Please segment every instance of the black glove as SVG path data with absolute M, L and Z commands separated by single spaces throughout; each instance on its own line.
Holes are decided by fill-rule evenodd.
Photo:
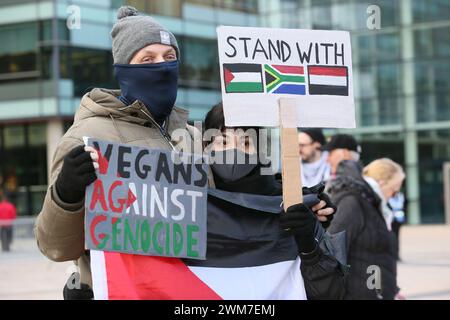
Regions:
M 337 208 L 332 202 L 329 196 L 324 191 L 325 187 L 325 183 L 324 182 L 320 182 L 320 183 L 312 187 L 304 187 L 302 188 L 302 192 L 304 195 L 309 194 L 317 194 L 317 197 L 321 200 L 326 201 L 326 206 L 322 209 L 329 208 L 333 208 L 335 212 L 325 217 L 328 219 L 325 221 L 320 221 L 322 226 L 324 229 L 328 228 L 331 222 L 332 221 L 337 210 Z
M 301 203 L 289 207 L 286 212 L 280 212 L 280 227 L 293 235 L 297 244 L 300 253 L 309 253 L 315 250 L 317 243 L 315 239 L 315 228 L 317 219 L 314 214 L 307 206 Z
M 324 229 L 328 228 L 335 215 L 337 211 L 337 206 L 333 204 L 328 194 L 327 194 L 323 192 L 318 195 L 318 197 L 319 199 L 325 201 L 326 203 L 326 207 L 324 208 L 333 208 L 334 210 L 335 211 L 331 214 L 326 216 L 327 220 L 323 222 L 321 221 L 322 226 Z
M 325 182 L 321 182 L 311 187 L 304 187 L 302 188 L 303 194 L 319 194 L 323 192 L 325 188 L 326 185 Z
M 86 187 L 97 179 L 94 166 L 89 152 L 85 152 L 83 144 L 74 148 L 65 156 L 61 171 L 58 176 L 55 185 L 57 193 L 61 200 L 67 203 L 76 203 L 81 201 L 84 197 Z

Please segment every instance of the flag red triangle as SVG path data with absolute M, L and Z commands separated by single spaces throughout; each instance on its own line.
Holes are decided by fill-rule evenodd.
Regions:
M 134 203 L 137 199 L 137 198 L 130 189 L 128 190 L 127 201 L 126 208 L 130 207 L 130 205 Z
M 231 71 L 225 68 L 224 69 L 224 75 L 225 81 L 225 85 L 227 85 L 235 78 Z
M 219 295 L 193 273 L 181 260 L 176 258 L 156 257 L 137 255 L 123 254 L 115 252 L 104 252 L 108 283 L 108 295 L 109 299 L 189 299 L 189 300 L 196 299 L 215 300 L 222 299 Z

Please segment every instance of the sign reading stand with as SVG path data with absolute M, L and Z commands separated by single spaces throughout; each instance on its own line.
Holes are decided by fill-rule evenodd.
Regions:
M 347 31 L 332 31 L 289 29 L 259 28 L 221 26 L 217 28 L 223 105 L 226 126 L 279 126 L 279 98 L 289 98 L 295 100 L 296 121 L 297 127 L 312 127 L 355 128 L 355 113 L 353 91 L 352 62 L 350 36 Z

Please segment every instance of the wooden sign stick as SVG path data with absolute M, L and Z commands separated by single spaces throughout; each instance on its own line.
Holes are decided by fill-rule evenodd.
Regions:
M 301 171 L 299 151 L 296 112 L 295 100 L 287 98 L 280 98 L 279 102 L 280 136 L 281 142 L 282 177 L 283 193 L 283 206 L 285 211 L 292 205 L 303 202 L 302 190 Z

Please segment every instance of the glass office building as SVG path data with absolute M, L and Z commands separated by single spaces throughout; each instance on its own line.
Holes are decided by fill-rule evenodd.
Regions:
M 177 104 L 189 108 L 191 120 L 203 119 L 210 106 L 220 100 L 216 32 L 216 25 L 262 26 L 269 27 L 350 30 L 352 39 L 354 76 L 358 127 L 350 132 L 356 135 L 363 147 L 363 159 L 366 163 L 375 158 L 387 156 L 403 164 L 407 173 L 405 191 L 408 197 L 409 222 L 414 223 L 439 223 L 444 221 L 442 170 L 443 163 L 450 160 L 450 2 L 443 0 L 380 0 L 376 1 L 342 0 L 140 0 L 129 1 L 121 0 L 1 0 L 0 8 L 0 183 L 12 194 L 21 214 L 36 214 L 39 210 L 47 185 L 48 166 L 57 141 L 70 124 L 81 97 L 93 87 L 116 88 L 112 66 L 110 30 L 115 20 L 116 9 L 123 4 L 129 4 L 153 16 L 176 35 L 181 49 L 181 64 L 180 87 Z M 381 28 L 370 28 L 370 22 L 379 18 Z M 374 15 L 372 4 L 379 7 L 378 17 Z
M 17 204 L 20 215 L 33 215 L 39 212 L 47 188 L 49 165 L 58 140 L 71 124 L 75 112 L 83 95 L 94 87 L 118 88 L 113 75 L 110 31 L 116 19 L 117 8 L 124 4 L 135 6 L 138 10 L 150 14 L 174 33 L 179 43 L 182 57 L 180 84 L 177 105 L 189 106 L 191 119 L 202 119 L 206 111 L 220 100 L 216 32 L 217 24 L 258 25 L 257 1 L 198 1 L 164 0 L 155 1 L 75 0 L 0 0 L 0 184 Z
M 404 165 L 407 175 L 404 188 L 408 198 L 409 223 L 440 223 L 444 222 L 443 163 L 450 160 L 450 2 L 445 0 L 375 0 L 371 1 L 349 0 L 268 0 L 260 2 L 261 24 L 265 26 L 292 28 L 346 30 L 351 31 L 355 99 L 357 110 L 357 129 L 348 132 L 357 135 L 363 150 L 362 157 L 365 163 L 385 155 Z M 379 29 L 373 24 L 375 18 L 380 22 Z

